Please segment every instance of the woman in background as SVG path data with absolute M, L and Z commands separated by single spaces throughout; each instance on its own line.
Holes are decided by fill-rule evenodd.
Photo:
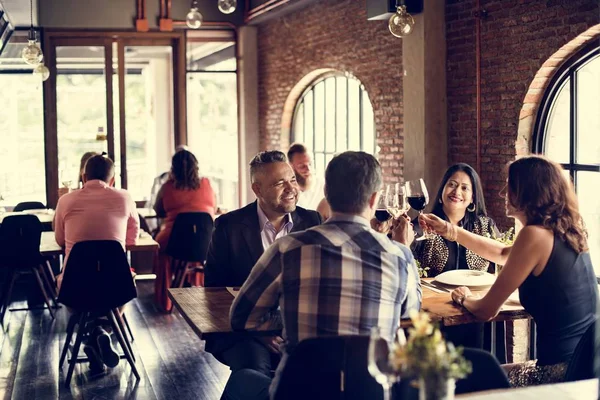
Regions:
M 199 176 L 199 166 L 196 157 L 190 152 L 186 150 L 180 150 L 173 155 L 171 168 L 167 182 L 159 190 L 154 207 L 158 217 L 163 218 L 161 229 L 156 238 L 160 246 L 158 269 L 155 284 L 156 301 L 164 310 L 169 311 L 172 307 L 170 299 L 168 299 L 167 292 L 172 280 L 172 274 L 169 257 L 165 253 L 174 222 L 179 213 L 190 212 L 204 212 L 209 214 L 214 218 L 216 206 L 215 194 L 208 179 Z
M 449 167 L 442 179 L 433 203 L 432 214 L 454 226 L 458 226 L 474 234 L 482 236 L 497 236 L 497 229 L 495 223 L 487 214 L 481 182 L 477 173 L 469 164 L 459 163 Z M 452 242 L 439 235 L 434 235 L 432 239 L 415 240 L 412 246 L 413 254 L 423 268 L 427 267 L 427 277 L 434 277 L 444 272 L 459 269 L 466 269 L 482 271 L 495 272 L 495 265 L 466 248 L 457 242 Z M 447 339 L 457 345 L 478 348 L 490 348 L 492 324 L 476 323 L 452 327 L 444 327 L 442 331 Z M 505 323 L 500 322 L 496 324 L 496 356 L 501 363 L 506 362 L 506 352 Z M 415 232 L 421 232 L 420 228 L 416 222 Z
M 482 320 L 490 320 L 497 315 L 502 305 L 514 291 L 518 288 L 521 303 L 537 324 L 537 349 L 538 359 L 521 364 L 507 366 L 509 379 L 514 386 L 521 386 L 562 381 L 576 347 L 587 330 L 595 323 L 598 294 L 597 281 L 588 251 L 587 238 L 573 188 L 559 165 L 541 156 L 530 156 L 514 161 L 509 167 L 507 187 L 505 195 L 506 215 L 517 219 L 524 226 L 511 246 L 472 233 L 432 214 L 423 215 L 418 218 L 421 225 L 453 242 L 458 242 L 479 255 L 504 266 L 496 281 L 483 298 L 475 297 L 467 287 L 459 287 L 452 292 L 452 299 Z

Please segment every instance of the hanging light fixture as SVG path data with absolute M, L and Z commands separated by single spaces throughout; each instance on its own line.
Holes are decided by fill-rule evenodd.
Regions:
M 23 50 L 21 54 L 22 58 L 27 64 L 32 65 L 36 65 L 40 63 L 43 58 L 43 54 L 36 39 L 36 33 L 33 27 L 33 11 L 32 4 L 33 0 L 30 0 L 30 23 L 31 21 L 30 29 L 28 35 L 28 44 Z
M 388 25 L 390 31 L 394 36 L 399 38 L 403 38 L 407 36 L 412 33 L 415 23 L 414 18 L 407 12 L 406 7 L 403 0 L 399 6 L 399 1 L 397 0 L 396 1 L 397 12 L 390 17 Z
M 225 14 L 229 14 L 233 13 L 236 9 L 237 5 L 237 0 L 218 0 L 218 7 L 221 12 Z
M 33 75 L 40 81 L 45 81 L 49 78 L 50 74 L 50 72 L 48 68 L 43 64 L 45 63 L 40 63 L 35 67 L 33 71 Z
M 193 29 L 197 29 L 201 27 L 203 21 L 203 17 L 198 8 L 198 4 L 197 0 L 193 0 L 191 4 L 191 8 L 186 17 L 186 23 L 189 28 Z

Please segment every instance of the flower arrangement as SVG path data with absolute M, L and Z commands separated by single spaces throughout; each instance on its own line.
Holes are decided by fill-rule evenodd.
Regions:
M 428 267 L 422 267 L 420 262 L 419 261 L 415 259 L 415 262 L 418 270 L 419 278 L 424 278 L 428 277 L 428 271 L 431 269 Z
M 410 314 L 413 327 L 409 329 L 409 337 L 405 346 L 397 346 L 392 355 L 392 362 L 395 369 L 411 376 L 419 377 L 423 379 L 446 380 L 463 378 L 472 371 L 471 363 L 462 356 L 462 348 L 455 348 L 452 343 L 448 343 L 444 340 L 438 327 L 432 324 L 427 313 L 413 310 Z

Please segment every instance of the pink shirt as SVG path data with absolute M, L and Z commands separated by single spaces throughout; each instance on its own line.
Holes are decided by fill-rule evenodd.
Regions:
M 120 242 L 122 246 L 135 244 L 139 231 L 139 219 L 135 203 L 127 191 L 113 188 L 101 180 L 92 180 L 85 183 L 84 188 L 64 195 L 59 199 L 56 209 L 54 223 L 55 236 L 57 243 L 65 248 L 65 266 L 71 249 L 75 243 L 90 240 L 115 240 Z

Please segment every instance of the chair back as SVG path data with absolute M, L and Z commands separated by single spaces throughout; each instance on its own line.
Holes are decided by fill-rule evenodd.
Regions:
M 118 241 L 83 241 L 75 244 L 70 252 L 65 270 L 58 301 L 78 311 L 103 312 L 123 305 L 138 296 L 124 249 Z
M 176 218 L 171 232 L 166 250 L 166 254 L 178 260 L 193 262 L 205 262 L 213 228 L 213 220 L 210 214 L 201 212 L 188 212 L 178 214 Z
M 495 357 L 490 352 L 472 348 L 465 348 L 463 354 L 466 359 L 472 363 L 472 371 L 467 377 L 456 382 L 456 394 L 468 393 L 496 389 L 510 388 L 510 384 L 506 374 Z
M 24 214 L 25 215 L 18 215 L 8 216 L 4 218 L 0 226 L 0 255 L 2 264 L 12 267 L 29 267 L 39 265 L 42 258 L 40 254 L 40 245 L 42 225 L 37 216 Z
M 146 220 L 143 216 L 138 213 L 138 217 L 140 225 L 140 229 L 141 229 L 150 234 L 151 232 L 151 231 Z
M 592 323 L 581 338 L 568 365 L 565 375 L 565 381 L 569 382 L 594 378 L 594 361 L 595 357 L 600 357 L 599 343 L 597 343 L 596 327 L 597 323 Z
M 46 209 L 46 207 L 43 203 L 36 201 L 32 201 L 28 202 L 23 202 L 19 203 L 14 207 L 13 211 L 18 212 L 28 210 L 42 209 Z
M 326 399 L 339 399 L 350 400 L 383 398 L 382 388 L 368 372 L 368 356 L 369 336 L 333 336 L 308 339 L 301 341 L 291 353 L 281 374 L 275 395 L 275 400 Z M 408 380 L 394 387 L 395 399 L 409 399 L 416 398 L 417 391 L 408 387 Z

